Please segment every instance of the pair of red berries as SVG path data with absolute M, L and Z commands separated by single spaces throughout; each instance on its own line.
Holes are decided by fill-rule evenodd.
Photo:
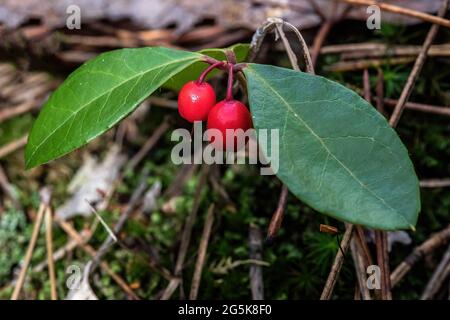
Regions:
M 181 90 L 178 97 L 178 106 L 180 115 L 185 119 L 191 122 L 198 121 L 207 121 L 207 129 L 215 129 L 219 130 L 223 138 L 222 148 L 229 150 L 236 150 L 236 142 L 227 143 L 226 138 L 226 130 L 230 129 L 234 130 L 241 129 L 245 131 L 252 127 L 252 122 L 250 113 L 244 104 L 236 100 L 228 98 L 216 103 L 216 95 L 214 90 L 211 85 L 206 82 L 197 80 L 186 83 Z

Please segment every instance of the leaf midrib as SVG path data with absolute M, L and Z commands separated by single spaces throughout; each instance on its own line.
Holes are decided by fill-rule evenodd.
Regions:
M 323 141 L 321 137 L 311 128 L 305 120 L 301 117 L 291 108 L 289 104 L 269 83 L 255 71 L 253 73 L 262 83 L 262 84 L 273 92 L 285 106 L 287 110 L 291 112 L 295 116 L 299 119 L 315 138 L 319 141 L 321 145 L 329 155 L 333 157 L 344 169 L 349 175 L 374 197 L 383 203 L 388 209 L 393 211 L 397 215 L 403 219 L 409 226 L 410 224 L 403 215 L 402 215 L 395 209 L 390 206 L 384 199 L 380 197 L 360 180 L 358 178 L 354 173 L 334 155 L 329 149 Z M 248 68 L 251 70 L 251 67 Z
M 54 135 L 54 133 L 62 127 L 69 121 L 87 107 L 92 103 L 97 100 L 108 94 L 112 93 L 116 89 L 126 83 L 135 79 L 139 77 L 143 77 L 147 73 L 151 72 L 159 68 L 163 68 L 169 65 L 185 61 L 194 60 L 198 58 L 198 57 L 183 58 L 185 59 L 174 60 L 139 73 L 121 82 L 115 86 L 90 100 L 85 104 L 80 107 L 77 111 L 75 111 L 70 115 L 46 137 L 36 147 L 26 163 L 27 166 L 32 160 L 34 156 L 44 143 Z

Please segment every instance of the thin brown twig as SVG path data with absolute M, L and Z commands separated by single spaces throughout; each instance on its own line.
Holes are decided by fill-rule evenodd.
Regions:
M 405 108 L 408 109 L 422 112 L 435 114 L 447 116 L 450 116 L 450 108 L 447 107 L 437 106 L 413 102 L 408 102 L 405 104 Z M 390 107 L 394 107 L 398 102 L 398 100 L 386 98 L 383 99 L 385 105 Z M 377 97 L 373 99 L 378 99 L 378 97 Z
M 5 157 L 18 150 L 22 148 L 26 145 L 28 139 L 28 135 L 25 135 L 20 138 L 9 143 L 1 147 L 0 148 L 0 159 Z
M 366 237 L 365 238 L 364 228 L 361 226 L 357 225 L 355 226 L 356 234 L 356 238 L 357 242 L 356 242 L 359 247 L 359 250 L 361 251 L 364 261 L 364 265 L 366 269 L 368 266 L 373 264 L 372 259 L 369 248 L 367 244 Z
M 378 1 L 372 0 L 339 0 L 339 1 L 354 5 L 367 6 L 373 5 L 377 5 L 380 9 L 386 11 L 411 17 L 415 18 L 438 25 L 444 26 L 445 27 L 450 28 L 450 21 L 446 19 L 442 18 L 442 16 L 436 16 L 415 10 L 394 5 Z
M 134 191 L 131 196 L 131 198 L 126 208 L 115 225 L 113 231 L 115 235 L 119 234 L 126 222 L 128 218 L 133 211 L 138 205 L 138 204 L 146 190 L 147 185 L 148 171 L 147 169 L 144 169 L 141 175 L 140 181 L 138 187 Z M 90 269 L 88 273 L 92 274 L 95 270 L 102 258 L 107 252 L 115 242 L 113 236 L 109 235 L 108 237 L 103 243 L 92 260 L 92 264 L 90 264 Z
M 367 279 L 366 274 L 366 269 L 365 264 L 362 253 L 357 244 L 358 238 L 354 236 L 351 240 L 350 247 L 351 252 L 355 267 L 356 274 L 358 283 L 359 293 L 363 300 L 371 300 L 371 296 L 366 284 Z
M 287 54 L 291 64 L 294 70 L 299 71 L 300 69 L 298 65 L 297 57 L 296 56 L 283 30 L 283 24 L 278 24 L 277 22 L 276 27 L 276 29 L 280 37 L 281 38 Z
M 335 285 L 344 261 L 344 255 L 348 249 L 353 233 L 354 225 L 350 224 L 347 224 L 346 230 L 340 245 L 343 251 L 339 250 L 337 253 L 330 272 L 320 298 L 320 300 L 330 300 Z
M 392 45 L 381 43 L 363 42 L 361 43 L 353 43 L 330 45 L 322 47 L 320 51 L 321 54 L 341 54 L 342 59 L 353 59 L 372 58 L 386 56 L 417 56 L 423 47 L 419 45 Z M 446 56 L 450 55 L 450 44 L 439 44 L 431 46 L 428 52 L 428 56 Z
M 427 284 L 425 289 L 421 297 L 421 300 L 430 300 L 435 296 L 450 273 L 450 247 L 449 245 L 445 253 L 438 266 L 435 270 L 432 276 Z
M 19 298 L 20 292 L 24 284 L 27 272 L 34 250 L 40 230 L 46 209 L 49 206 L 51 194 L 49 189 L 45 188 L 41 191 L 41 202 L 38 211 L 32 234 L 25 256 L 23 264 L 21 269 L 12 295 L 10 300 L 16 300 Z
M 369 102 L 371 101 L 371 90 L 370 83 L 369 72 L 367 68 L 366 67 L 363 71 L 363 85 L 364 99 Z
M 166 132 L 170 127 L 170 120 L 166 117 L 161 124 L 153 133 L 151 136 L 145 143 L 142 147 L 133 157 L 129 162 L 127 168 L 131 170 L 135 168 L 145 157 L 161 138 Z
M 437 179 L 421 180 L 420 183 L 420 187 L 425 188 L 435 188 L 450 187 L 450 178 L 446 178 L 444 179 Z
M 322 21 L 324 21 L 326 20 L 326 16 L 325 15 L 319 6 L 316 2 L 315 0 L 307 0 L 314 12 L 316 14 L 320 17 Z
M 189 297 L 190 300 L 197 300 L 198 291 L 200 286 L 201 277 L 206 258 L 206 254 L 210 237 L 211 231 L 214 221 L 214 204 L 211 204 L 208 210 L 205 221 L 202 235 L 198 251 L 198 255 L 194 273 L 191 286 L 191 289 Z
M 27 101 L 27 102 L 20 104 L 16 106 L 3 109 L 0 109 L 0 123 L 5 121 L 16 116 L 26 113 L 32 110 L 38 106 L 34 101 Z
M 278 205 L 276 210 L 272 217 L 268 230 L 266 240 L 269 243 L 273 241 L 277 235 L 282 223 L 287 202 L 287 199 L 289 191 L 286 185 L 283 184 L 280 193 Z
M 331 65 L 325 66 L 324 69 L 331 72 L 346 72 L 350 71 L 363 70 L 369 68 L 378 68 L 384 65 L 402 65 L 411 63 L 415 61 L 415 57 L 392 57 L 394 58 L 372 59 L 364 59 L 352 61 L 343 61 L 337 62 Z
M 426 59 L 428 51 L 434 40 L 436 36 L 439 29 L 439 25 L 434 24 L 430 29 L 427 35 L 421 51 L 416 60 L 414 65 L 401 94 L 401 95 L 390 119 L 389 122 L 392 127 L 396 126 L 400 118 L 405 107 L 405 104 L 409 98 L 411 94 L 414 87 L 415 82 L 418 76 L 422 69 Z M 438 12 L 438 17 L 443 17 L 447 11 L 449 0 L 443 0 L 442 5 Z
M 331 10 L 332 14 L 330 17 L 321 17 L 323 21 L 322 25 L 317 33 L 312 46 L 311 50 L 311 54 L 312 64 L 316 65 L 318 57 L 320 53 L 322 47 L 328 35 L 337 21 L 342 20 L 348 13 L 351 9 L 351 6 L 348 6 L 343 9 L 341 14 L 337 15 L 338 8 L 338 4 L 336 0 L 334 0 L 332 6 Z
M 376 88 L 376 94 L 377 98 L 376 103 L 376 107 L 379 112 L 384 115 L 386 115 L 386 112 L 384 106 L 384 99 L 383 101 L 384 95 L 384 75 L 383 71 L 380 67 L 378 70 Z M 368 100 L 369 103 L 372 100 Z
M 187 180 L 189 180 L 195 173 L 200 165 L 191 163 L 192 164 L 183 164 L 175 176 L 174 181 L 165 191 L 162 197 L 170 199 L 177 196 L 181 194 L 183 188 Z
M 49 205 L 45 211 L 45 223 L 46 237 L 47 257 L 47 261 L 50 284 L 51 300 L 58 300 L 56 285 L 56 279 L 54 262 L 53 255 L 53 231 L 52 233 L 53 223 L 52 211 Z
M 375 239 L 377 255 L 377 263 L 380 268 L 381 272 L 381 300 L 392 300 L 391 289 L 390 275 L 389 264 L 389 260 L 387 244 L 387 232 L 379 230 L 375 230 Z
M 69 237 L 77 242 L 78 246 L 82 248 L 89 255 L 94 258 L 97 254 L 97 251 L 91 246 L 86 243 L 87 239 L 79 234 L 68 222 L 59 219 L 57 220 L 55 219 L 59 225 L 66 233 Z M 119 286 L 122 290 L 128 294 L 129 296 L 135 300 L 140 300 L 139 298 L 133 290 L 118 274 L 113 271 L 107 262 L 101 260 L 100 264 L 100 268 L 106 272 Z
M 55 262 L 63 258 L 67 254 L 75 249 L 79 245 L 74 239 L 70 239 L 64 246 L 55 251 L 52 258 L 54 262 Z M 38 273 L 43 271 L 48 265 L 48 259 L 46 259 L 37 264 L 32 270 L 33 273 Z M 84 229 L 79 235 L 87 241 L 91 237 L 92 233 L 88 229 Z M 18 279 L 13 279 L 9 284 L 4 287 L 0 288 L 0 292 L 15 285 Z
M 181 275 L 184 265 L 185 259 L 190 242 L 192 231 L 197 215 L 201 200 L 201 193 L 204 187 L 209 171 L 209 166 L 203 164 L 200 173 L 199 181 L 195 191 L 193 207 L 189 215 L 186 220 L 182 234 L 181 239 L 180 246 L 178 254 L 174 271 L 174 278 L 170 281 L 168 286 L 162 295 L 161 300 L 168 300 L 172 295 L 176 289 L 180 284 L 182 280 Z
M 450 225 L 444 229 L 437 233 L 436 233 L 420 245 L 415 248 L 404 260 L 404 261 L 399 264 L 391 274 L 390 278 L 392 287 L 394 287 L 411 269 L 416 263 L 426 255 L 431 253 L 437 248 L 448 243 L 450 240 Z

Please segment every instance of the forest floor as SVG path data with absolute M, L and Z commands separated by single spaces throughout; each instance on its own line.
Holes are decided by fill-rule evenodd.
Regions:
M 265 241 L 267 228 L 278 203 L 281 185 L 276 178 L 259 175 L 259 168 L 251 165 L 212 166 L 192 165 L 177 166 L 169 160 L 173 143 L 170 139 L 171 130 L 178 127 L 190 128 L 176 113 L 176 94 L 162 89 L 121 124 L 85 147 L 63 158 L 33 170 L 25 171 L 23 149 L 30 128 L 48 94 L 78 65 L 98 52 L 120 47 L 160 44 L 136 31 L 125 22 L 119 26 L 103 21 L 89 26 L 81 37 L 65 30 L 45 30 L 32 23 L 18 31 L 29 36 L 19 45 L 11 32 L 3 36 L 11 42 L 9 47 L 0 49 L 0 258 L 0 299 L 11 298 L 41 204 L 40 193 L 45 186 L 52 189 L 51 207 L 65 212 L 71 218 L 66 222 L 53 222 L 57 297 L 66 298 L 71 278 L 97 254 L 108 233 L 81 198 L 90 198 L 106 224 L 113 228 L 124 214 L 130 215 L 118 235 L 118 242 L 102 254 L 100 267 L 93 271 L 88 281 L 98 299 L 134 299 L 184 298 L 196 293 L 194 275 L 201 272 L 198 299 L 249 299 L 256 296 L 271 299 L 319 299 L 339 247 L 336 236 L 319 232 L 320 224 L 332 225 L 344 233 L 344 223 L 317 213 L 289 193 L 283 223 L 277 237 L 270 244 Z M 438 232 L 448 227 L 450 219 L 450 72 L 450 30 L 442 27 L 436 37 L 410 97 L 405 110 L 396 129 L 409 152 L 421 182 L 422 209 L 415 231 L 389 233 L 392 244 L 389 254 L 389 265 L 392 272 L 418 246 Z M 309 45 L 323 32 L 323 43 L 317 56 L 316 73 L 337 81 L 371 99 L 380 112 L 389 117 L 401 94 L 413 65 L 430 28 L 430 22 L 408 26 L 383 23 L 381 30 L 368 30 L 363 22 L 341 19 L 325 32 L 321 27 L 301 30 Z M 392 290 L 393 299 L 418 299 L 425 293 L 432 299 L 449 299 L 450 271 L 440 275 L 440 281 L 427 288 L 430 279 L 450 248 L 445 245 L 450 233 L 422 252 L 419 259 Z M 167 45 L 196 50 L 213 46 L 229 46 L 235 42 L 250 43 L 252 30 L 224 30 L 206 21 L 189 33 Z M 20 298 L 47 299 L 51 297 L 51 285 L 46 265 L 46 231 L 43 226 L 40 231 Z M 357 280 L 352 254 L 347 254 L 331 299 L 354 299 Z M 291 67 L 281 42 L 274 43 L 270 35 L 258 54 L 257 62 Z M 376 260 L 373 231 L 364 230 L 372 260 Z M 206 242 L 206 260 L 202 270 L 195 269 L 199 253 Z M 73 214 L 73 207 L 81 208 L 85 215 Z M 191 237 L 187 237 L 189 222 L 193 222 Z M 125 38 L 116 36 L 119 29 L 124 30 Z M 444 269 L 450 270 L 450 263 L 444 261 Z M 185 258 L 176 266 L 184 249 Z M 264 290 L 254 289 L 262 281 Z M 203 41 L 206 33 L 213 41 Z M 349 50 L 343 45 L 354 44 Z M 218 84 L 225 78 L 215 78 Z

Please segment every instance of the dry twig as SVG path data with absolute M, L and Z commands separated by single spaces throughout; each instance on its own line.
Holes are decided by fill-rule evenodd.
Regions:
M 282 223 L 287 202 L 287 198 L 289 191 L 286 185 L 283 184 L 282 187 L 277 208 L 275 212 L 272 217 L 268 230 L 266 241 L 270 243 L 274 240 L 280 228 Z
M 439 290 L 447 277 L 449 276 L 450 272 L 450 245 L 446 251 L 443 257 L 438 266 L 435 270 L 424 291 L 421 297 L 422 300 L 429 300 L 433 298 Z
M 423 21 L 430 22 L 434 24 L 439 25 L 450 28 L 450 21 L 441 17 L 443 16 L 435 16 L 415 10 L 402 7 L 382 2 L 373 0 L 339 0 L 339 1 L 354 5 L 366 6 L 375 5 L 379 6 L 381 10 L 403 15 L 419 19 Z
M 347 224 L 346 230 L 340 245 L 340 247 L 343 249 L 338 251 L 329 274 L 327 280 L 320 298 L 320 300 L 330 300 L 335 285 L 340 271 L 342 267 L 344 260 L 344 256 L 343 252 L 345 253 L 349 247 L 353 232 L 354 225 L 350 224 Z
M 189 299 L 192 300 L 196 300 L 197 298 L 203 267 L 205 263 L 207 249 L 214 220 L 214 203 L 209 208 L 207 214 L 199 247 L 197 260 L 193 277 Z
M 444 179 L 437 179 L 421 180 L 420 183 L 420 187 L 425 188 L 435 188 L 450 187 L 450 178 L 446 178 Z
M 138 152 L 134 156 L 130 161 L 127 166 L 127 169 L 131 170 L 135 168 L 145 157 L 156 144 L 160 139 L 166 132 L 170 127 L 170 122 L 168 118 L 165 118 L 160 126 L 156 129 L 152 135 L 146 142 Z
M 10 154 L 22 148 L 26 145 L 28 139 L 28 135 L 25 135 L 20 138 L 9 143 L 1 147 L 0 148 L 0 159 L 5 157 Z
M 407 256 L 403 262 L 391 273 L 391 283 L 393 288 L 397 284 L 416 263 L 426 255 L 431 253 L 437 248 L 449 242 L 450 238 L 450 225 L 441 231 L 433 235 L 419 246 L 415 248 L 411 254 Z
M 409 98 L 413 89 L 416 80 L 418 76 L 421 71 L 426 59 L 428 51 L 439 29 L 439 25 L 434 24 L 430 29 L 427 35 L 421 51 L 416 60 L 412 70 L 408 78 L 405 86 L 402 92 L 397 104 L 394 109 L 393 113 L 389 121 L 390 125 L 395 128 L 400 118 L 405 106 L 405 104 Z M 443 17 L 447 11 L 449 0 L 443 0 L 441 8 L 439 9 L 438 16 Z M 448 26 L 450 28 L 450 21 Z
M 354 236 L 351 240 L 350 246 L 352 257 L 354 262 L 355 268 L 358 284 L 359 292 L 361 295 L 363 300 L 371 300 L 371 296 L 366 284 L 367 279 L 366 274 L 366 269 L 362 254 L 357 244 L 357 237 Z
M 49 189 L 44 188 L 41 192 L 41 202 L 38 211 L 32 234 L 25 256 L 22 266 L 21 270 L 12 295 L 10 300 L 17 300 L 24 283 L 27 272 L 34 250 L 39 233 L 45 213 L 50 203 L 51 193 Z
M 375 239 L 377 255 L 377 262 L 379 267 L 381 271 L 381 300 L 392 300 L 390 275 L 389 262 L 388 248 L 387 241 L 387 232 L 379 230 L 375 230 Z
M 50 281 L 51 293 L 51 300 L 57 300 L 56 279 L 54 262 L 53 257 L 53 234 L 52 230 L 53 226 L 53 222 L 52 211 L 50 207 L 47 207 L 45 211 L 45 222 L 46 238 L 47 258 L 47 262 Z
M 181 239 L 180 246 L 176 262 L 174 273 L 174 278 L 170 282 L 168 286 L 164 292 L 160 300 L 169 300 L 173 293 L 180 284 L 182 280 L 181 275 L 190 242 L 192 231 L 200 204 L 201 200 L 201 193 L 206 182 L 209 170 L 209 166 L 203 165 L 201 170 L 200 175 L 199 181 L 195 192 L 193 208 L 192 208 L 191 212 L 187 218 L 185 224 L 182 234 Z
M 85 243 L 89 238 L 84 237 L 77 232 L 68 222 L 58 219 L 57 221 L 59 225 L 66 233 L 69 237 L 75 241 L 79 247 L 80 247 L 88 254 L 93 258 L 97 256 L 97 251 L 91 246 Z M 106 272 L 122 289 L 125 292 L 132 298 L 135 300 L 140 300 L 139 298 L 126 282 L 116 273 L 112 270 L 108 263 L 104 261 L 100 261 L 100 268 Z

